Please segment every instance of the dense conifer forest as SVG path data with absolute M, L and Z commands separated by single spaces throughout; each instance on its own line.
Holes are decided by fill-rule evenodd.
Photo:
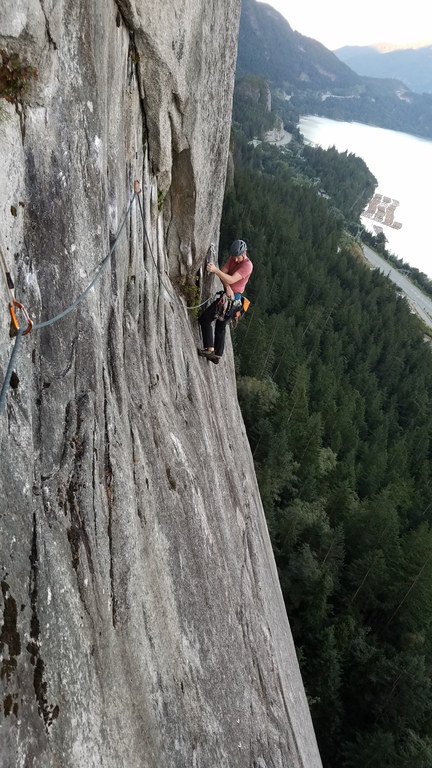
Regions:
M 432 411 L 432 353 L 419 321 L 386 278 L 363 263 L 358 244 L 348 235 L 375 181 L 358 158 L 302 147 L 297 136 L 285 151 L 264 143 L 255 148 L 248 141 L 254 120 L 244 106 L 237 113 L 234 134 L 235 182 L 226 195 L 221 240 L 224 248 L 237 236 L 246 239 L 255 269 L 246 291 L 252 306 L 233 333 L 239 397 L 253 455 L 284 596 L 325 768 L 429 768 L 432 764 L 432 484 L 431 457 Z

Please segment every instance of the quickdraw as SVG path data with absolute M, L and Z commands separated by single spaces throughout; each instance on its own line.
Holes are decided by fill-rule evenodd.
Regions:
M 24 306 L 14 298 L 13 289 L 14 291 L 14 284 L 10 273 L 7 267 L 4 255 L 2 250 L 0 247 L 0 259 L 6 284 L 7 291 L 9 295 L 9 310 L 11 317 L 10 337 L 17 336 L 20 330 L 24 336 L 31 331 L 33 326 L 33 322 Z M 27 326 L 25 331 L 22 331 L 23 326 L 19 322 L 17 317 L 16 310 L 22 313 Z
M 33 322 L 24 306 L 21 303 L 14 299 L 13 301 L 9 303 L 9 310 L 11 317 L 11 321 L 10 336 L 12 337 L 17 336 L 22 327 L 18 321 L 16 314 L 16 309 L 22 313 L 27 324 L 26 330 L 22 332 L 22 335 L 26 335 L 32 330 L 33 326 Z

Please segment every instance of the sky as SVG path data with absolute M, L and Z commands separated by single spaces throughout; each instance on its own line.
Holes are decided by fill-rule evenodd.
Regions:
M 354 4 L 347 0 L 266 0 L 266 2 L 284 15 L 293 29 L 306 36 L 314 38 L 331 50 L 347 45 L 366 45 L 379 42 L 390 42 L 402 45 L 424 41 L 432 41 L 432 3 L 428 0 L 411 0 L 403 4 L 398 0 L 363 0 Z

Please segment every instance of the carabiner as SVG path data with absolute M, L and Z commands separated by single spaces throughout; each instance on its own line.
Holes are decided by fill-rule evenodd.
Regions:
M 12 337 L 17 335 L 21 329 L 21 327 L 17 319 L 15 309 L 21 311 L 27 324 L 27 328 L 22 335 L 27 335 L 31 331 L 33 326 L 33 322 L 29 316 L 27 311 L 23 305 L 15 299 L 9 303 L 9 309 L 11 317 L 11 327 L 10 334 Z

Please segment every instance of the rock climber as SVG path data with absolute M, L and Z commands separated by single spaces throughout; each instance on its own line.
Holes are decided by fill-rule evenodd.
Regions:
M 247 255 L 247 244 L 242 240 L 234 240 L 229 249 L 230 257 L 220 270 L 214 263 L 207 264 L 207 272 L 215 274 L 220 278 L 224 288 L 224 293 L 214 301 L 202 313 L 199 319 L 203 340 L 203 348 L 198 350 L 198 354 L 206 358 L 217 365 L 223 354 L 224 348 L 226 327 L 232 317 L 232 308 L 241 304 L 242 295 L 253 269 L 253 265 Z M 214 332 L 212 324 L 215 320 Z

